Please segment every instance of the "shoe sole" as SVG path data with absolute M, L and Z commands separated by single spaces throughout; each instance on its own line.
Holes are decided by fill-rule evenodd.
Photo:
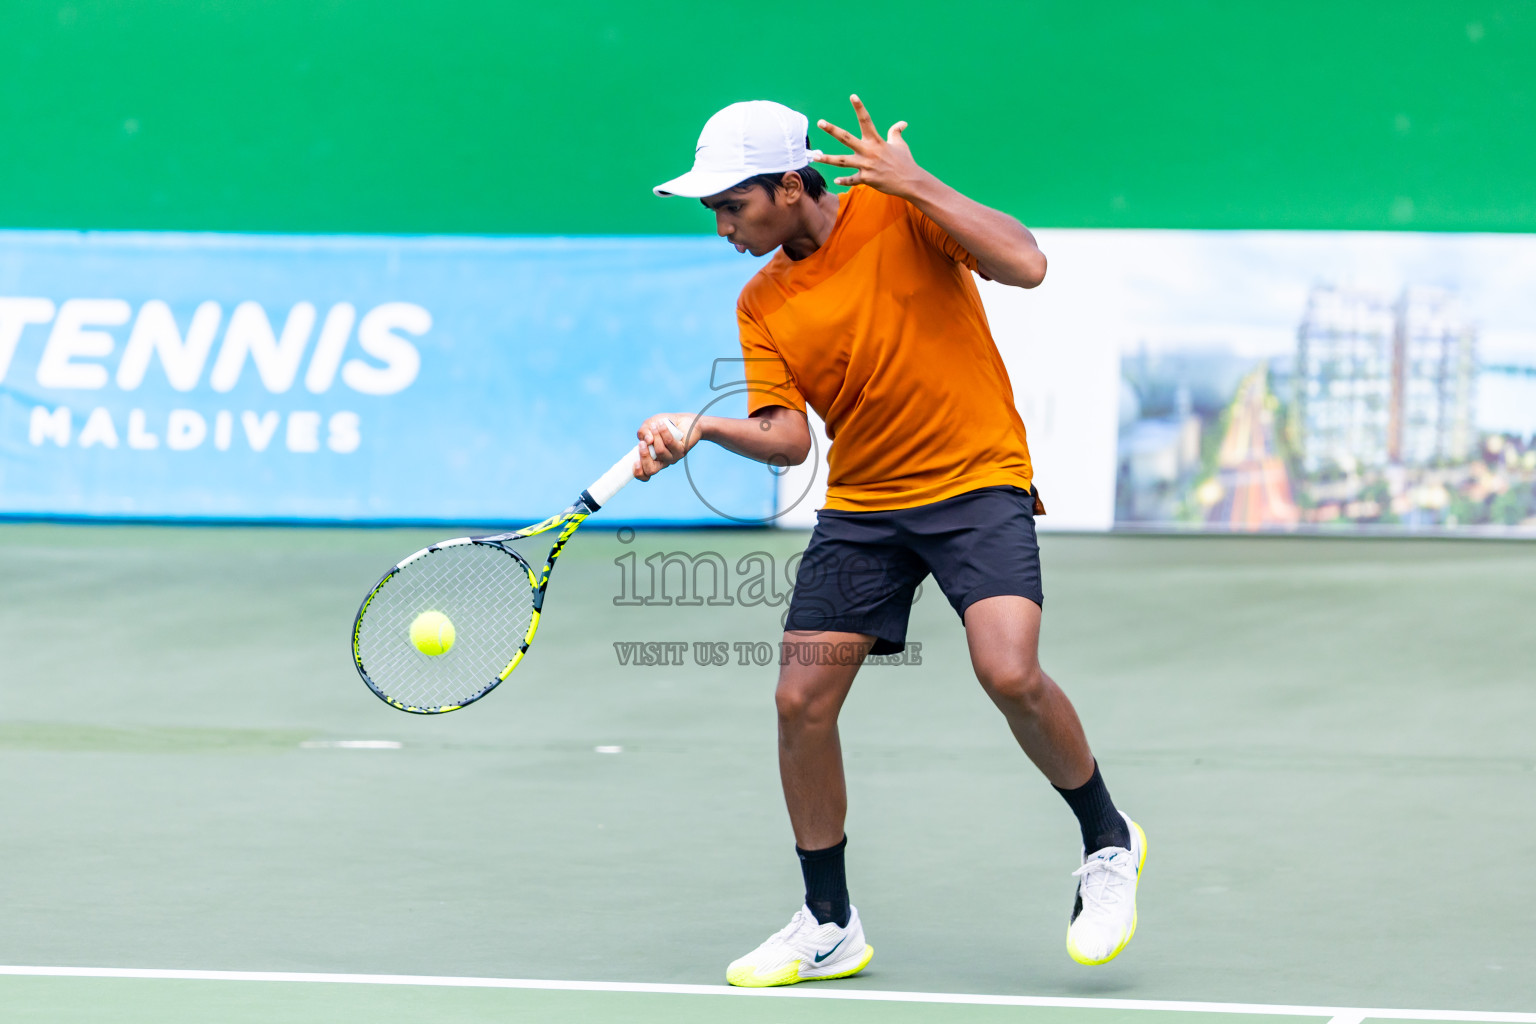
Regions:
M 1091 966 L 1101 965 L 1109 962 L 1119 955 L 1134 937 L 1139 917 L 1139 910 L 1134 912 L 1131 926 L 1123 941 L 1107 956 L 1100 959 L 1090 959 L 1080 955 L 1071 942 L 1070 925 L 1067 940 L 1067 949 L 1072 959 L 1081 964 Z M 1139 890 L 1139 881 L 1147 854 L 1147 842 L 1145 834 L 1140 825 L 1133 821 L 1129 822 L 1140 842 L 1140 855 L 1137 866 L 1136 883 Z
M 804 976 L 800 974 L 801 961 L 795 961 L 769 976 L 743 972 L 739 973 L 727 971 L 727 980 L 730 985 L 738 987 L 780 987 L 804 982 L 834 980 L 852 976 L 864 970 L 872 959 L 874 952 L 872 945 L 867 944 L 854 966 L 827 974 Z

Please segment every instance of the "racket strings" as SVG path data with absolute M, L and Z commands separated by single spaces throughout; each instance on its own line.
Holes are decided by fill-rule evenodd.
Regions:
M 381 584 L 363 614 L 357 639 L 359 659 L 370 682 L 386 698 L 407 706 L 429 710 L 466 704 L 494 685 L 523 644 L 532 621 L 534 593 L 524 563 L 499 548 L 479 543 L 442 548 L 411 562 Z M 434 656 L 424 654 L 410 639 L 411 624 L 425 611 L 442 612 L 454 626 L 455 640 L 448 652 Z

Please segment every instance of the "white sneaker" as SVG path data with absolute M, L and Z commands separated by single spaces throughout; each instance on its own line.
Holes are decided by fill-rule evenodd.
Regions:
M 1131 848 L 1107 847 L 1085 857 L 1082 865 L 1074 874 L 1079 882 L 1066 942 L 1069 955 L 1078 962 L 1087 965 L 1103 964 L 1117 956 L 1133 938 L 1137 922 L 1136 892 L 1140 874 L 1146 858 L 1146 838 L 1140 826 L 1122 813 L 1131 833 Z
M 727 980 L 730 985 L 746 987 L 765 987 L 795 984 L 802 981 L 827 980 L 851 976 L 863 970 L 873 957 L 873 947 L 867 945 L 857 910 L 852 908 L 847 928 L 843 928 L 833 923 L 819 924 L 809 908 L 803 907 L 797 911 L 788 924 L 747 955 L 732 962 L 727 969 Z

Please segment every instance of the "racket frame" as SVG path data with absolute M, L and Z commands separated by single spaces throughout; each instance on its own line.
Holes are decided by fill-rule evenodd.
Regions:
M 628 452 L 580 494 L 576 501 L 559 514 L 515 532 L 454 538 L 430 545 L 400 561 L 381 577 L 361 603 L 355 618 L 351 642 L 354 667 L 369 689 L 384 702 L 404 712 L 423 715 L 445 713 L 463 708 L 485 696 L 510 675 L 529 649 L 538 629 L 546 591 L 554 563 L 573 534 L 587 518 L 605 505 L 630 481 L 639 462 L 639 451 L 636 447 Z M 531 620 L 519 648 L 501 671 L 470 697 L 456 704 L 425 707 L 406 703 L 389 695 L 369 676 L 361 657 L 360 638 L 365 614 L 373 599 L 391 579 L 411 563 L 445 548 L 473 544 L 495 548 L 514 559 L 524 571 L 533 592 Z M 541 569 L 536 574 L 529 562 L 508 544 L 513 541 L 540 535 L 554 530 L 559 530 Z M 663 420 L 675 440 L 686 436 L 671 419 Z
M 396 709 L 413 714 L 439 714 L 461 709 L 486 695 L 507 678 L 526 654 L 537 632 L 546 591 L 554 563 L 573 534 L 595 509 L 586 503 L 587 496 L 584 491 L 583 497 L 560 514 L 516 532 L 453 538 L 432 544 L 403 559 L 382 576 L 361 603 L 354 621 L 352 636 L 352 653 L 354 665 L 363 681 L 376 696 Z M 414 562 L 444 549 L 466 545 L 477 545 L 493 548 L 514 560 L 524 572 L 533 593 L 531 620 L 518 648 L 503 669 L 469 697 L 456 704 L 424 706 L 404 702 L 390 695 L 370 677 L 361 656 L 360 641 L 365 614 L 376 595 L 401 571 Z M 541 569 L 536 572 L 528 561 L 509 544 L 513 541 L 528 538 L 559 529 L 558 533 Z

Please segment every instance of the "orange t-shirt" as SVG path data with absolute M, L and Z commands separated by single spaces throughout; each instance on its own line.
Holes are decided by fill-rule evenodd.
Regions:
M 972 272 L 978 261 L 932 220 L 905 201 L 862 185 L 839 196 L 839 213 L 830 237 L 816 252 L 797 262 L 780 251 L 743 287 L 737 307 L 741 341 L 750 379 L 749 412 L 782 405 L 804 411 L 807 403 L 822 416 L 832 439 L 826 509 L 854 511 L 893 510 L 931 503 L 988 485 L 1031 487 L 1032 471 L 1024 425 L 1014 406 L 1011 383 L 992 337 Z

